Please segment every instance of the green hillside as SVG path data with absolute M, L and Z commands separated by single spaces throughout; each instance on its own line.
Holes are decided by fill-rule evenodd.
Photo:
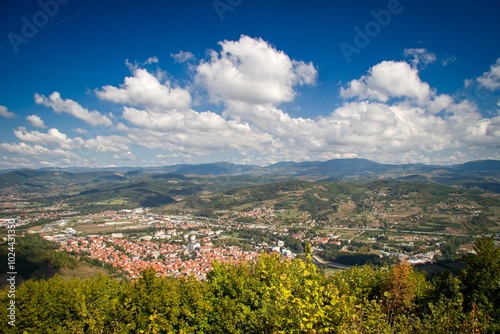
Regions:
M 233 219 L 235 212 L 246 212 L 259 207 L 274 208 L 274 215 L 244 220 L 248 222 L 269 222 L 271 218 L 274 223 L 305 223 L 312 221 L 317 225 L 325 227 L 339 226 L 346 227 L 366 227 L 386 229 L 394 228 L 425 232 L 440 232 L 465 234 L 482 232 L 485 228 L 500 226 L 500 217 L 496 214 L 500 208 L 500 198 L 486 193 L 430 183 L 421 183 L 394 181 L 379 181 L 363 184 L 327 182 L 287 181 L 256 186 L 231 189 L 217 193 L 199 194 L 188 197 L 176 204 L 177 207 L 197 215 Z

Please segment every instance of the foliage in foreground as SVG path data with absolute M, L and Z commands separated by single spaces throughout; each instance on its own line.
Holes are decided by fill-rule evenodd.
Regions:
M 499 332 L 500 254 L 490 237 L 476 241 L 476 254 L 467 258 L 468 267 L 459 278 L 447 273 L 428 283 L 423 274 L 404 263 L 389 268 L 355 267 L 327 278 L 308 260 L 283 261 L 278 255 L 263 255 L 254 263 L 242 263 L 238 265 L 215 263 L 205 282 L 189 279 L 158 278 L 153 270 L 144 271 L 141 278 L 133 282 L 122 282 L 103 276 L 87 280 L 75 279 L 66 282 L 58 276 L 48 280 L 28 281 L 16 289 L 16 328 L 7 324 L 8 290 L 1 291 L 0 332 L 9 333 L 286 333 L 485 333 Z

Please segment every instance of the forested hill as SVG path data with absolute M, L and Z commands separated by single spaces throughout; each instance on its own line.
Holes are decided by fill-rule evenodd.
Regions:
M 496 248 L 492 238 L 480 238 L 475 243 L 476 254 L 465 257 L 467 268 L 456 277 L 449 273 L 429 281 L 405 262 L 389 268 L 356 267 L 325 277 L 311 261 L 309 246 L 303 260 L 284 261 L 277 255 L 263 255 L 254 263 L 242 263 L 235 265 L 215 263 L 205 282 L 191 279 L 158 278 L 152 268 L 144 271 L 140 279 L 130 282 L 100 276 L 89 280 L 75 279 L 68 281 L 55 277 L 45 281 L 28 281 L 16 288 L 14 298 L 11 290 L 1 290 L 0 332 L 5 333 L 410 333 L 498 333 L 500 329 L 500 250 Z
M 78 187 L 105 187 L 110 184 L 148 182 L 153 180 L 164 187 L 167 180 L 185 183 L 192 177 L 209 176 L 216 181 L 216 190 L 241 186 L 240 182 L 258 184 L 271 182 L 284 178 L 288 179 L 360 182 L 382 179 L 393 180 L 417 180 L 421 182 L 443 184 L 471 188 L 479 188 L 492 192 L 500 193 L 500 160 L 473 161 L 462 164 L 442 166 L 438 165 L 410 164 L 383 164 L 364 159 L 334 159 L 329 161 L 281 162 L 267 166 L 242 165 L 223 162 L 202 164 L 181 164 L 168 166 L 150 167 L 80 168 L 67 168 L 32 170 L 22 170 L 0 171 L 0 185 L 8 190 L 12 188 L 19 192 L 59 190 Z M 201 184 L 208 180 L 190 179 Z M 214 187 L 209 182 L 205 185 L 210 190 Z M 247 179 L 240 179 L 243 175 Z

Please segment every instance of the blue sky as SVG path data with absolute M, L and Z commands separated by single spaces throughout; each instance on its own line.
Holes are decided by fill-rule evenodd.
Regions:
M 264 165 L 285 160 L 297 161 L 357 157 L 388 163 L 408 163 L 449 164 L 481 159 L 500 159 L 500 4 L 496 1 L 365 1 L 268 1 L 252 0 L 162 1 L 114 1 L 46 0 L 37 1 L 5 0 L 0 5 L 0 29 L 2 40 L 0 51 L 0 169 L 81 166 L 150 166 L 221 161 Z

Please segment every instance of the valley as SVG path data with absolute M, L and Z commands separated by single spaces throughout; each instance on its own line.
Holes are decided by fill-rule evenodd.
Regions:
M 499 179 L 495 168 L 488 172 L 475 165 L 461 181 L 439 183 L 431 179 L 437 168 L 419 166 L 420 174 L 394 176 L 394 169 L 402 170 L 406 167 L 382 167 L 374 163 L 358 165 L 356 160 L 329 161 L 332 170 L 325 170 L 318 176 L 316 163 L 300 164 L 302 171 L 298 173 L 295 164 L 283 164 L 271 167 L 279 170 L 264 175 L 253 167 L 232 167 L 234 174 L 225 174 L 216 166 L 182 166 L 184 176 L 168 166 L 161 170 L 81 171 L 15 171 L 0 175 L 4 192 L 0 198 L 0 214 L 4 222 L 14 218 L 18 235 L 35 234 L 51 242 L 78 259 L 105 268 L 115 276 L 136 277 L 151 264 L 164 276 L 195 276 L 203 280 L 214 259 L 233 261 L 253 258 L 261 252 L 277 252 L 286 257 L 300 257 L 307 242 L 311 244 L 319 266 L 326 270 L 330 262 L 339 267 L 370 263 L 376 265 L 389 264 L 404 260 L 417 265 L 457 259 L 470 250 L 476 236 L 500 234 L 500 193 L 486 190 Z M 148 245 L 152 250 L 133 254 L 130 250 L 135 245 Z M 464 180 L 474 178 L 482 187 L 470 187 Z M 335 181 L 324 176 L 338 174 Z M 463 170 L 467 168 L 452 167 L 448 170 Z M 304 176 L 307 168 L 311 175 Z M 102 249 L 97 253 L 90 250 Z

